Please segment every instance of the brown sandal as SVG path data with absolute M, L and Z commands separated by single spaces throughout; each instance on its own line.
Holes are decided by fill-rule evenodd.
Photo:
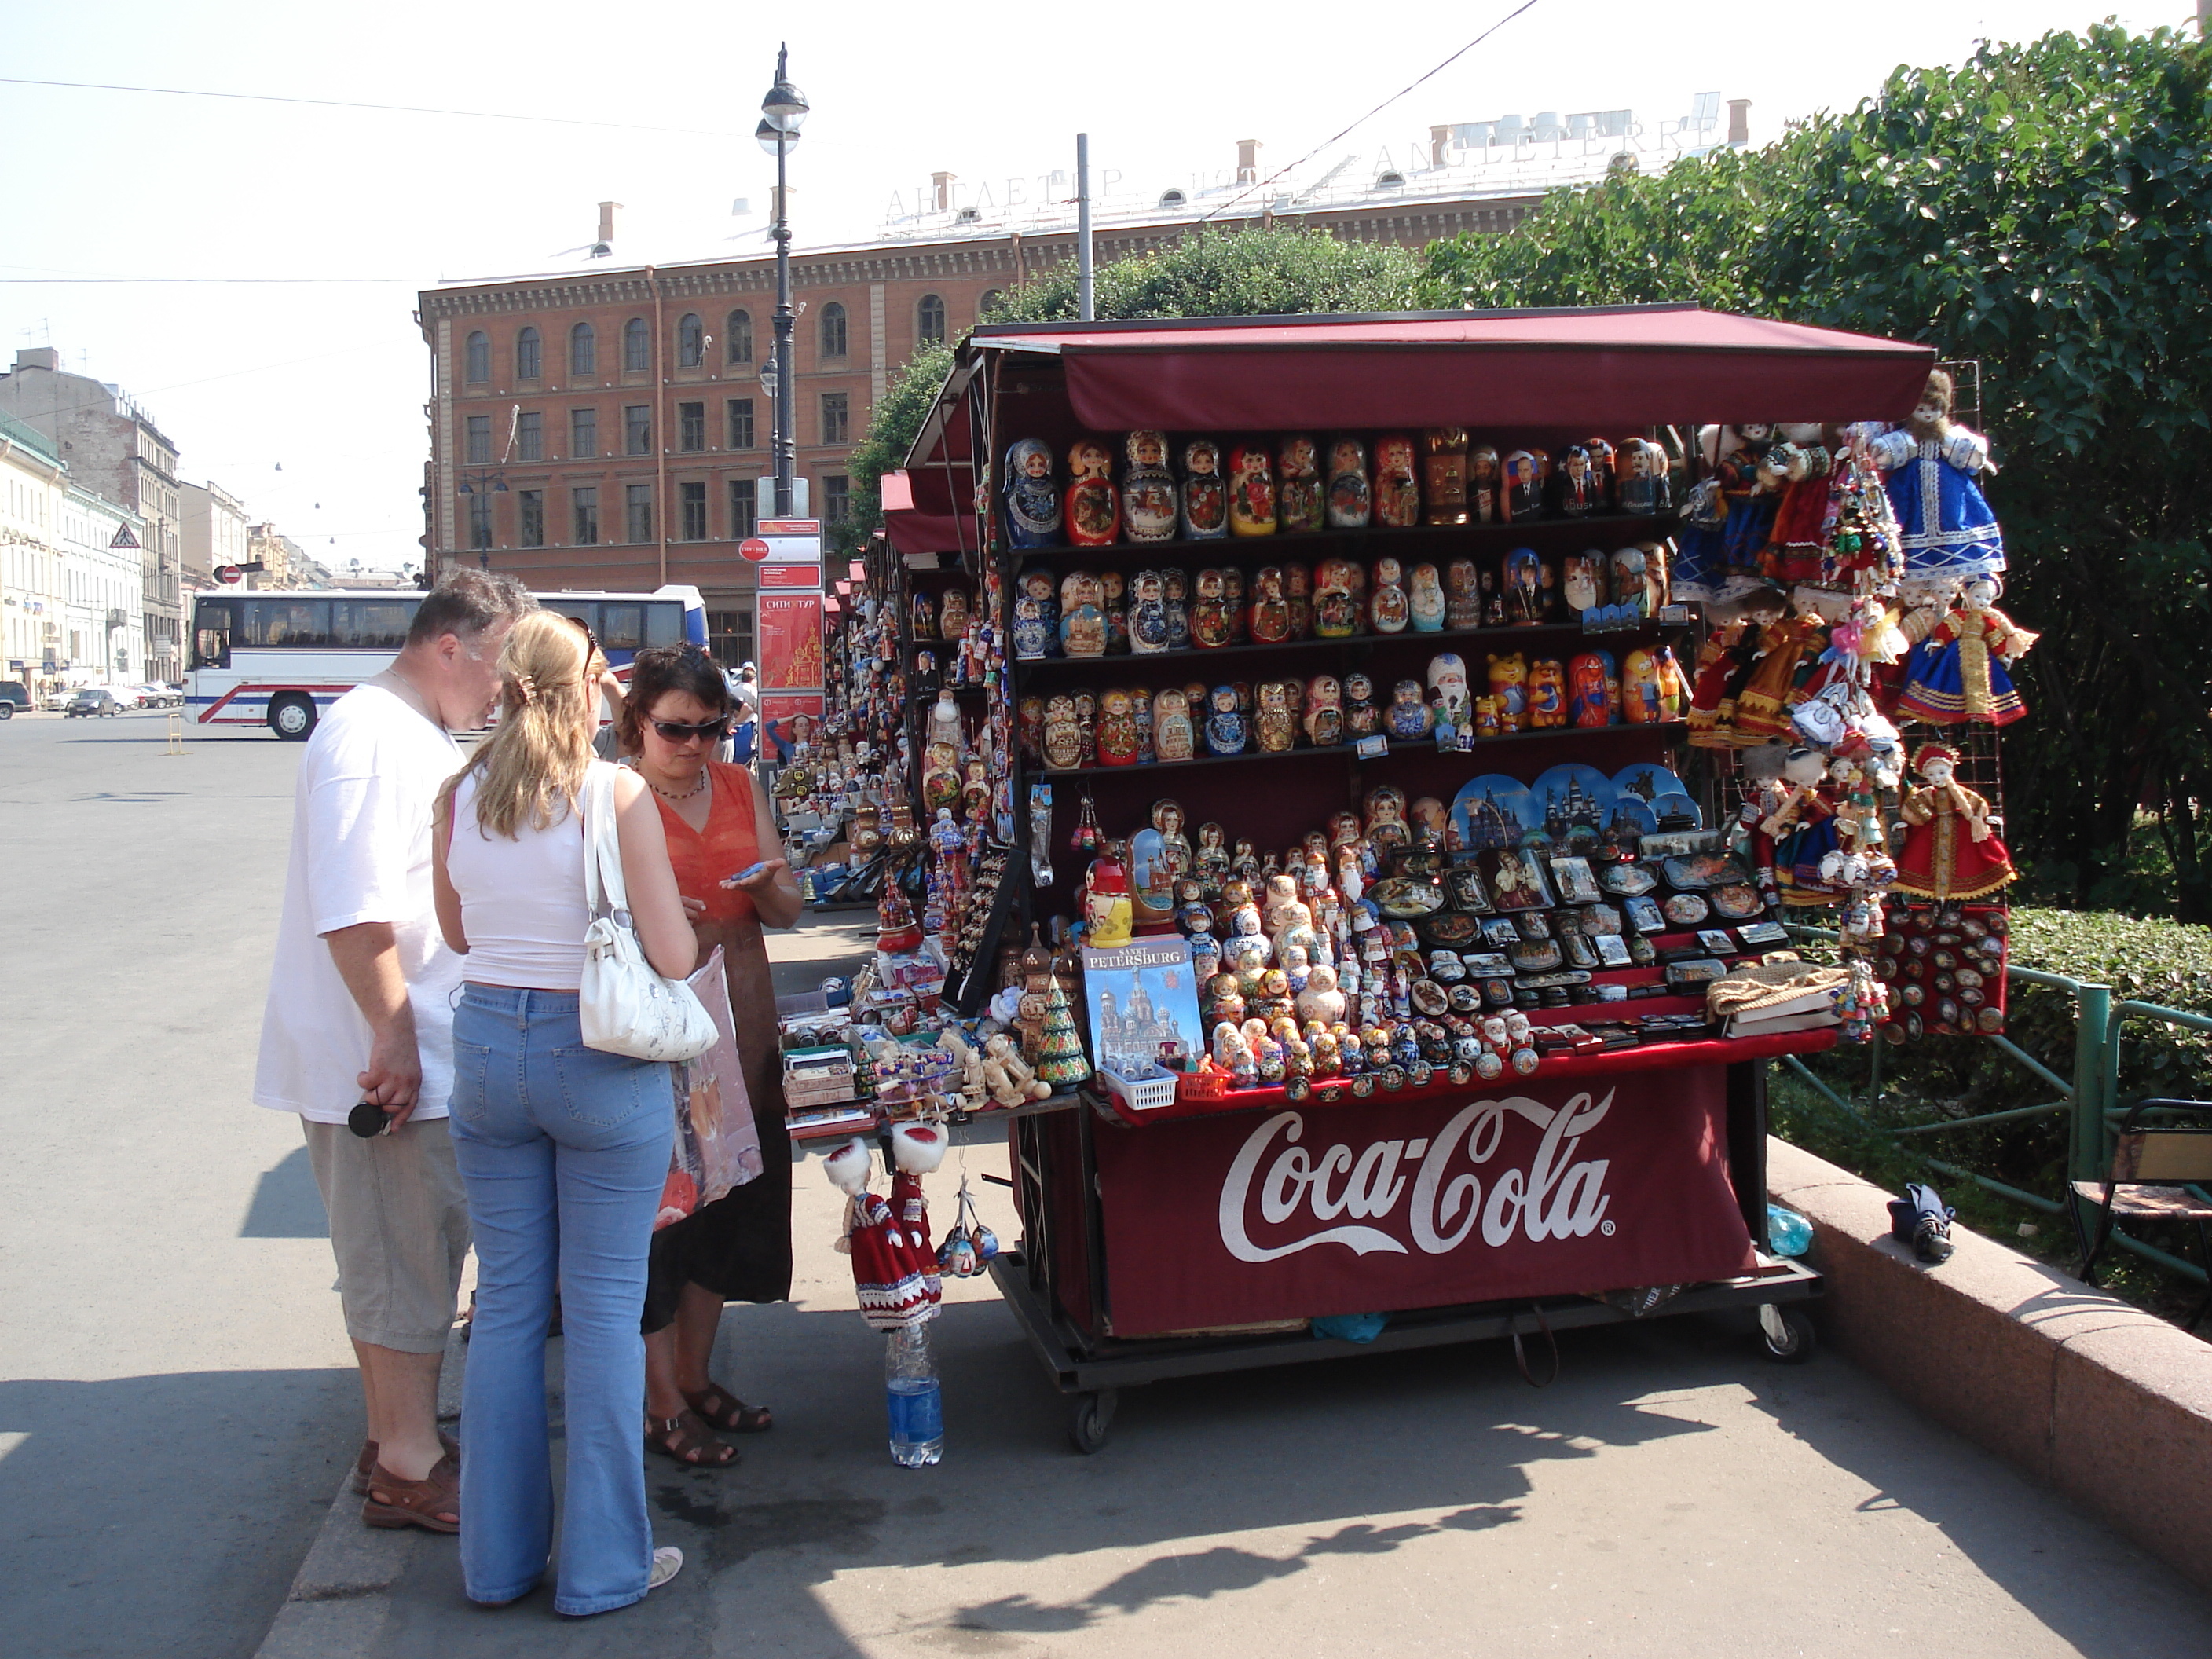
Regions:
M 380 1448 L 379 1442 L 366 1439 L 357 1457 L 351 1480 L 351 1490 L 355 1496 L 368 1497 L 371 1475 L 375 1467 Z M 459 1462 L 459 1444 L 453 1437 L 441 1430 L 438 1437 L 446 1455 Z
M 646 1448 L 687 1467 L 714 1468 L 726 1468 L 738 1462 L 741 1455 L 738 1449 L 715 1438 L 702 1422 L 689 1410 L 668 1419 L 646 1419 Z
M 362 1518 L 368 1526 L 388 1528 L 414 1526 L 441 1534 L 454 1534 L 459 1531 L 458 1492 L 459 1461 L 450 1455 L 441 1458 L 424 1480 L 410 1481 L 395 1477 L 379 1462 L 369 1480 L 370 1491 L 363 1507 Z
M 698 1391 L 684 1391 L 684 1396 L 694 1413 L 706 1424 L 719 1431 L 744 1434 L 763 1433 L 774 1427 L 770 1408 L 749 1407 L 719 1386 L 711 1382 L 707 1389 Z

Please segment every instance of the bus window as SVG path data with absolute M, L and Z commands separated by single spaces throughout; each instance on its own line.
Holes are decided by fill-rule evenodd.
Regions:
M 237 602 L 240 616 L 236 643 L 249 647 L 302 647 L 330 644 L 330 601 L 269 597 L 244 599 Z
M 332 643 L 338 646 L 398 652 L 404 646 L 409 629 L 421 601 L 418 598 L 390 599 L 344 599 L 333 601 Z
M 647 607 L 640 604 L 603 602 L 599 607 L 600 619 L 597 631 L 602 649 L 609 652 L 622 651 L 633 653 L 649 643 L 645 636 L 645 615 Z
M 645 617 L 646 644 L 654 647 L 678 646 L 684 641 L 684 606 L 680 601 L 653 601 L 644 605 Z
M 230 641 L 233 609 L 228 602 L 201 601 L 196 611 L 192 668 L 228 668 L 230 661 Z

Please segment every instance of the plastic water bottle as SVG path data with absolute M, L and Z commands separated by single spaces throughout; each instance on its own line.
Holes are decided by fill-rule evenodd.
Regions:
M 1767 1224 L 1770 1249 L 1777 1255 L 1787 1257 L 1802 1256 L 1809 1248 L 1813 1238 L 1812 1224 L 1802 1215 L 1771 1203 L 1767 1208 Z
M 941 1387 L 929 1340 L 929 1327 L 927 1323 L 900 1328 L 888 1335 L 885 1369 L 890 1450 L 895 1463 L 909 1468 L 933 1465 L 940 1461 L 944 1444 Z

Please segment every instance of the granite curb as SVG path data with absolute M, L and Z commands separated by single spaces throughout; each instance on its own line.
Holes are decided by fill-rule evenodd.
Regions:
M 1915 1407 L 2066 1497 L 2200 1585 L 2212 1584 L 2212 1346 L 2160 1319 L 1996 1241 L 1954 1227 L 1955 1255 L 1932 1267 L 1889 1237 L 1888 1194 L 1842 1169 L 1781 1141 L 1769 1139 L 1767 1179 L 1772 1198 L 1807 1216 L 1815 1231 L 1809 1261 L 1827 1277 L 1827 1296 L 1814 1306 L 1827 1340 Z

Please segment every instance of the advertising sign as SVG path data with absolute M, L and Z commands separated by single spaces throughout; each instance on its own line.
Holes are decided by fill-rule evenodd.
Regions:
M 763 690 L 820 690 L 823 685 L 822 605 L 818 592 L 783 593 L 763 592 L 756 601 L 759 679 Z
M 748 539 L 765 544 L 767 552 L 756 556 L 739 548 L 745 556 L 768 564 L 820 564 L 822 558 L 822 524 L 818 519 L 767 519 L 757 523 L 755 537 Z

